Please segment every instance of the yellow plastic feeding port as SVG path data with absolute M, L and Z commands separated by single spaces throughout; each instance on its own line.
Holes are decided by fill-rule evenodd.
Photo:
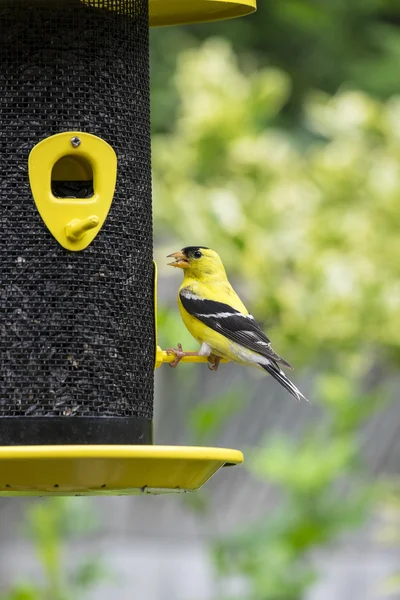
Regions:
M 110 209 L 115 190 L 117 169 L 117 159 L 113 148 L 101 138 L 87 133 L 73 131 L 53 135 L 43 140 L 34 147 L 29 156 L 28 169 L 32 194 L 38 210 L 44 222 L 52 234 L 63 247 L 71 251 L 79 251 L 85 249 L 94 239 L 100 230 Z
M 228 19 L 248 15 L 256 10 L 256 0 L 231 0 L 227 1 L 219 0 L 149 0 L 149 22 L 150 26 L 163 26 L 196 23 Z
M 207 448 L 164 446 L 120 446 L 82 445 L 80 446 L 40 446 L 0 447 L 0 496 L 89 495 L 106 495 L 151 494 L 187 492 L 198 490 L 220 467 L 242 463 L 243 455 L 240 451 L 215 448 Z

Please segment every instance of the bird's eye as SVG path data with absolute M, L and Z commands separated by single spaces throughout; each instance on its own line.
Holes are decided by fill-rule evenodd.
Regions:
M 193 253 L 194 258 L 198 259 L 201 258 L 202 254 L 201 251 L 197 250 Z

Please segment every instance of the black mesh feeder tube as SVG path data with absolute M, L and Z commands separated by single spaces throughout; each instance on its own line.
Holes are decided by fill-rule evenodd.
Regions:
M 1 312 L 0 435 L 0 495 L 155 492 L 198 489 L 220 466 L 241 462 L 242 454 L 234 450 L 154 446 L 152 433 L 154 368 L 156 355 L 154 289 L 156 272 L 152 259 L 152 237 L 148 35 L 150 26 L 229 18 L 253 11 L 255 0 L 181 0 L 93 0 L 0 0 L 0 134 L 1 268 L 0 291 Z

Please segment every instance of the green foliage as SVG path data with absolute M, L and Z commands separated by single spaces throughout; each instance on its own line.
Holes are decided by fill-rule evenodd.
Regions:
M 284 112 L 279 115 L 279 123 L 301 126 L 299 119 L 304 101 L 310 89 L 319 89 L 332 94 L 345 84 L 348 89 L 358 89 L 385 99 L 400 92 L 398 69 L 400 53 L 400 4 L 393 0 L 280 0 L 272 3 L 260 0 L 256 14 L 241 19 L 172 29 L 162 28 L 151 32 L 153 91 L 153 104 L 154 126 L 156 130 L 169 130 L 174 119 L 177 94 L 171 83 L 176 58 L 181 51 L 197 47 L 200 41 L 212 36 L 223 37 L 231 42 L 246 72 L 250 73 L 260 65 L 268 65 L 280 68 L 288 74 L 293 84 L 293 92 L 287 102 Z M 236 90 L 234 98 L 241 90 Z
M 370 390 L 368 394 L 364 392 L 357 392 L 353 381 L 342 374 L 326 372 L 319 375 L 317 383 L 317 393 L 318 397 L 323 403 L 330 416 L 331 432 L 333 436 L 352 436 L 377 410 L 381 410 L 389 400 L 389 398 L 383 386 L 376 385 L 374 390 Z
M 159 345 L 164 348 L 173 346 L 180 342 L 186 347 L 193 342 L 190 335 L 186 330 L 182 328 L 182 322 L 178 315 L 161 304 L 157 310 L 158 340 Z
M 383 546 L 388 547 L 398 548 L 400 543 L 400 483 L 397 477 L 394 481 L 385 482 L 384 490 L 381 496 L 377 511 L 377 514 L 380 518 L 380 527 L 378 531 L 377 539 Z M 395 593 L 397 598 L 400 591 L 400 570 L 394 572 L 382 582 L 380 591 L 385 595 L 390 595 L 392 598 Z
M 347 439 L 335 439 L 328 445 L 322 446 L 323 439 L 319 436 L 310 436 L 305 439 L 299 452 L 297 443 L 280 438 L 268 441 L 265 447 L 257 451 L 250 465 L 250 469 L 258 476 L 268 481 L 272 481 L 290 488 L 297 497 L 302 497 L 306 495 L 309 499 L 322 489 L 326 489 L 346 469 L 350 467 L 355 454 L 354 441 Z
M 284 132 L 267 126 L 269 118 L 283 107 L 290 89 L 288 78 L 278 70 L 264 69 L 248 77 L 241 73 L 229 45 L 222 40 L 210 40 L 199 50 L 185 53 L 180 57 L 176 78 L 181 103 L 176 127 L 170 135 L 154 136 L 153 146 L 156 234 L 171 237 L 168 248 L 180 247 L 188 243 L 203 243 L 219 251 L 233 280 L 240 281 L 239 290 L 253 311 L 268 328 L 279 350 L 297 364 L 315 362 L 330 365 L 345 353 L 351 367 L 368 370 L 375 359 L 374 351 L 379 345 L 382 362 L 398 359 L 400 336 L 400 295 L 397 282 L 400 275 L 400 264 L 395 258 L 400 250 L 397 228 L 398 199 L 400 192 L 400 131 L 396 121 L 400 103 L 396 97 L 382 104 L 358 92 L 343 92 L 332 98 L 319 94 L 310 95 L 305 110 L 305 122 L 319 138 L 307 147 L 300 147 Z
M 213 437 L 234 414 L 244 409 L 246 402 L 248 391 L 242 387 L 236 386 L 234 389 L 230 388 L 224 393 L 219 393 L 214 397 L 207 398 L 207 400 L 194 408 L 189 416 L 189 425 L 196 443 L 202 445 L 210 441 Z
M 8 592 L 0 596 L 1 600 L 56 600 L 83 599 L 87 591 L 106 577 L 107 573 L 98 557 L 94 556 L 85 557 L 79 565 L 67 570 L 64 564 L 64 557 L 65 545 L 71 537 L 78 537 L 83 533 L 96 530 L 98 526 L 91 506 L 85 498 L 69 498 L 57 497 L 29 505 L 26 514 L 25 533 L 31 540 L 44 576 L 44 585 L 17 581 Z
M 31 584 L 17 584 L 6 594 L 1 596 L 1 600 L 40 600 L 45 597 L 42 596 L 39 589 L 35 586 Z
M 266 329 L 278 351 L 297 367 L 307 367 L 318 374 L 312 394 L 312 411 L 322 408 L 322 420 L 294 441 L 289 437 L 273 437 L 247 453 L 246 466 L 254 478 L 278 488 L 280 501 L 250 529 L 217 543 L 215 556 L 221 575 L 243 575 L 249 589 L 245 600 L 301 599 L 315 577 L 309 554 L 320 545 L 333 542 L 342 531 L 361 524 L 375 498 L 375 486 L 362 462 L 358 441 L 359 428 L 388 400 L 383 385 L 388 373 L 398 368 L 400 357 L 400 314 L 398 210 L 400 191 L 400 129 L 398 125 L 400 101 L 396 96 L 382 103 L 359 91 L 343 90 L 331 97 L 321 92 L 308 93 L 302 116 L 302 127 L 309 135 L 297 137 L 276 126 L 290 97 L 293 79 L 275 68 L 244 70 L 227 41 L 212 38 L 197 49 L 180 54 L 175 80 L 178 103 L 176 123 L 169 133 L 153 137 L 153 157 L 156 229 L 162 255 L 189 244 L 204 244 L 218 251 L 239 294 Z M 240 405 L 240 400 L 229 392 L 220 399 L 205 399 L 191 415 L 191 427 L 201 441 L 210 439 Z M 289 11 L 295 4 L 282 3 Z
M 247 458 L 248 468 L 259 481 L 278 486 L 279 505 L 248 529 L 217 543 L 214 550 L 217 567 L 221 575 L 243 574 L 248 584 L 247 600 L 301 599 L 316 577 L 310 558 L 310 552 L 319 546 L 333 542 L 341 532 L 361 524 L 370 510 L 375 493 L 361 466 L 354 427 L 355 423 L 350 409 L 348 426 L 340 428 L 341 433 L 332 434 L 335 429 L 335 411 L 329 429 L 324 425 L 307 432 L 297 442 L 280 436 L 269 439 Z M 357 399 L 345 395 L 341 396 L 343 405 L 351 407 Z M 375 404 L 373 395 L 362 398 L 370 411 Z M 339 410 L 341 423 L 345 414 Z

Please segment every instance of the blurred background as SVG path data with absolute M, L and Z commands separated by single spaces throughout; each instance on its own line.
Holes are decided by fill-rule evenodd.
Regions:
M 297 367 L 292 378 L 312 402 L 298 404 L 270 378 L 234 365 L 222 365 L 216 374 L 203 365 L 182 365 L 174 371 L 165 365 L 156 372 L 156 443 L 225 446 L 244 450 L 246 465 L 223 470 L 196 495 L 178 496 L 40 500 L 0 499 L 0 600 L 104 600 L 114 593 L 121 600 L 371 600 L 400 597 L 400 410 L 398 400 L 400 357 L 400 4 L 395 0 L 260 0 L 257 14 L 221 23 L 151 30 L 151 48 L 155 257 L 159 266 L 159 342 L 164 348 L 181 342 L 186 349 L 197 347 L 181 323 L 175 300 L 182 273 L 166 268 L 166 255 L 186 245 L 204 244 L 219 251 L 236 290 L 272 339 L 275 349 Z

